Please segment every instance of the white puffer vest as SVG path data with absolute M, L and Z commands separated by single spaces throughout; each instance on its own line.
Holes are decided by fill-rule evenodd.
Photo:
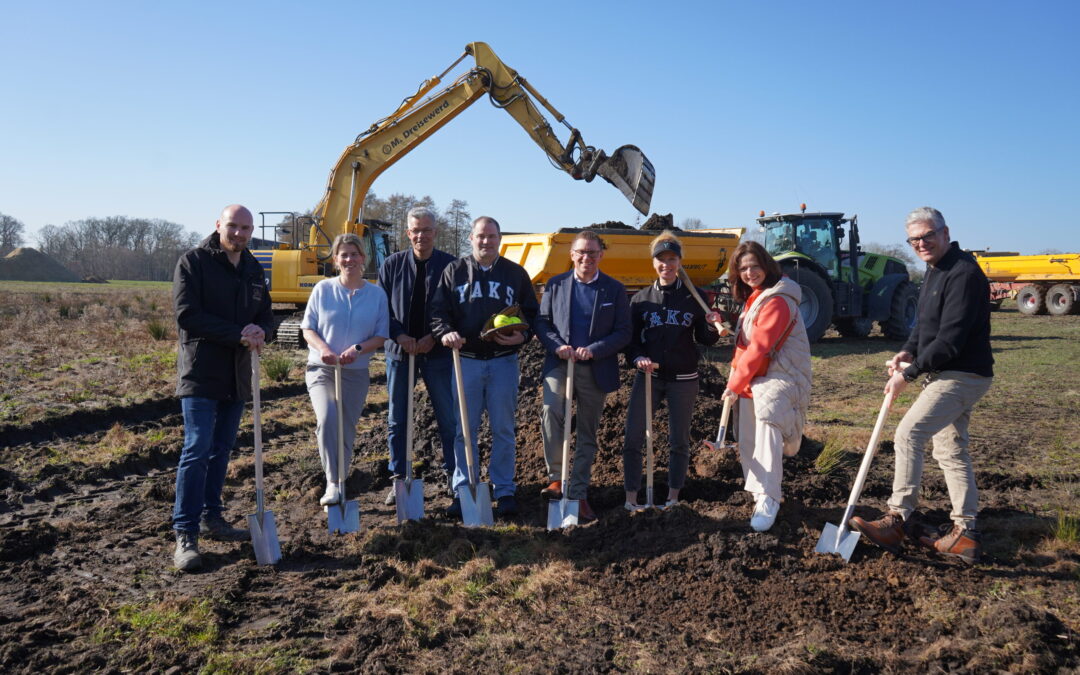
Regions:
M 780 296 L 786 301 L 795 319 L 795 324 L 779 351 L 771 361 L 766 374 L 751 381 L 756 419 L 775 425 L 781 432 L 784 444 L 784 456 L 794 456 L 799 450 L 809 402 L 812 377 L 811 354 L 803 320 L 799 311 L 801 288 L 797 283 L 785 277 L 772 287 L 763 291 L 751 306 L 745 309 L 738 329 L 744 333 L 747 343 L 751 339 L 757 314 L 771 297 Z

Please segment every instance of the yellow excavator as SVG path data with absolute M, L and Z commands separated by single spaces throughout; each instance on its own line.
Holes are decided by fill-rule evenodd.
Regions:
M 508 112 L 545 152 L 552 163 L 575 179 L 590 182 L 598 175 L 617 187 L 643 215 L 648 213 L 655 180 L 654 167 L 637 147 L 625 144 L 610 155 L 585 143 L 579 131 L 517 72 L 502 62 L 485 42 L 468 43 L 463 54 L 439 75 L 424 81 L 392 114 L 376 122 L 345 149 L 329 176 L 326 191 L 310 218 L 294 220 L 291 242 L 262 240 L 262 246 L 253 246 L 253 251 L 264 267 L 274 303 L 305 304 L 314 285 L 328 274 L 330 244 L 338 233 L 351 232 L 360 235 L 365 243 L 369 265 L 376 267 L 390 250 L 385 224 L 363 219 L 363 203 L 369 189 L 379 175 L 486 93 L 492 104 Z M 432 93 L 447 74 L 471 54 L 476 64 L 443 90 Z M 570 130 L 565 144 L 559 140 L 537 104 Z M 282 324 L 278 339 L 290 343 L 294 327 Z M 307 224 L 308 238 L 301 242 L 297 231 Z

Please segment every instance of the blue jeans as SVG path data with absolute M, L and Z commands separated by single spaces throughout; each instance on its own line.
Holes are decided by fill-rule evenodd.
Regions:
M 427 355 L 416 355 L 416 370 L 425 383 L 434 411 L 442 448 L 442 467 L 451 474 L 455 467 L 454 447 L 456 410 L 455 406 L 452 361 L 449 354 L 430 359 Z M 387 359 L 387 383 L 390 400 L 389 405 L 389 432 L 388 439 L 390 451 L 389 470 L 392 475 L 405 476 L 408 397 L 408 354 L 399 360 Z
M 182 397 L 181 402 L 184 421 L 184 444 L 178 465 L 173 516 L 173 530 L 198 534 L 200 519 L 204 514 L 209 517 L 221 516 L 223 510 L 221 495 L 230 454 L 234 446 L 244 406 L 243 401 L 209 399 L 201 397 Z
M 514 495 L 516 490 L 514 479 L 516 454 L 515 433 L 515 418 L 519 380 L 518 355 L 512 354 L 488 360 L 461 358 L 461 364 L 464 394 L 467 402 L 472 449 L 474 479 L 479 480 L 479 455 L 477 447 L 477 436 L 483 410 L 487 411 L 492 434 L 492 445 L 488 471 L 495 498 Z M 454 446 L 456 462 L 452 485 L 455 490 L 469 483 L 464 443 L 459 414 Z M 457 407 L 456 386 L 453 395 Z

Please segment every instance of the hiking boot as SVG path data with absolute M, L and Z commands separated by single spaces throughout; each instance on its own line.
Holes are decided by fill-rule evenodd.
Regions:
M 450 506 L 446 508 L 445 512 L 447 516 L 458 518 L 462 518 L 462 508 L 460 498 L 454 497 Z
M 337 504 L 341 501 L 341 494 L 336 484 L 332 483 L 328 483 L 324 494 L 319 501 L 320 505 L 325 506 Z
M 753 530 L 760 532 L 768 531 L 774 525 L 779 509 L 779 503 L 774 499 L 763 493 L 756 495 L 755 507 L 750 521 L 750 525 Z
M 201 556 L 198 547 L 198 535 L 194 533 L 178 531 L 176 533 L 176 545 L 173 558 L 173 563 L 176 568 L 182 571 L 191 571 L 201 568 L 202 564 Z
M 557 500 L 562 498 L 562 485 L 561 481 L 553 481 L 546 487 L 541 490 L 541 496 L 549 500 Z
M 396 488 L 392 484 L 384 500 L 384 505 L 391 506 L 395 505 L 396 499 Z M 399 480 L 399 477 L 394 476 L 393 481 Z
M 897 512 L 890 512 L 880 519 L 873 521 L 868 521 L 856 516 L 849 519 L 849 526 L 863 535 L 872 543 L 894 554 L 899 554 L 900 548 L 905 537 L 904 522 L 903 516 Z
M 234 528 L 229 525 L 222 516 L 207 516 L 202 519 L 200 523 L 200 535 L 213 539 L 221 541 L 242 541 L 247 539 L 249 534 L 248 530 Z
M 515 497 L 511 495 L 509 495 L 498 498 L 493 514 L 502 517 L 509 517 L 517 514 L 518 510 L 517 502 Z
M 579 507 L 579 513 L 578 520 L 580 524 L 588 523 L 597 520 L 597 516 L 586 499 L 582 499 L 578 501 Z
M 957 524 L 953 524 L 950 530 L 942 536 L 936 538 L 929 536 L 920 537 L 920 543 L 934 550 L 944 556 L 958 558 L 968 564 L 974 564 L 979 561 L 981 553 L 981 536 L 977 531 L 971 530 Z

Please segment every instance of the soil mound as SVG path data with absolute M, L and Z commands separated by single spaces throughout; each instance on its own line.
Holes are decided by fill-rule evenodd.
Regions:
M 664 215 L 653 213 L 640 228 L 643 230 L 652 230 L 661 231 L 666 230 L 681 231 L 681 228 L 675 227 L 672 213 Z
M 594 223 L 582 229 L 589 230 L 608 230 L 613 229 L 634 230 L 635 228 L 620 221 L 608 221 L 601 223 Z
M 29 281 L 81 282 L 81 278 L 49 255 L 40 252 L 35 249 L 22 247 L 16 249 L 0 260 L 0 280 Z

